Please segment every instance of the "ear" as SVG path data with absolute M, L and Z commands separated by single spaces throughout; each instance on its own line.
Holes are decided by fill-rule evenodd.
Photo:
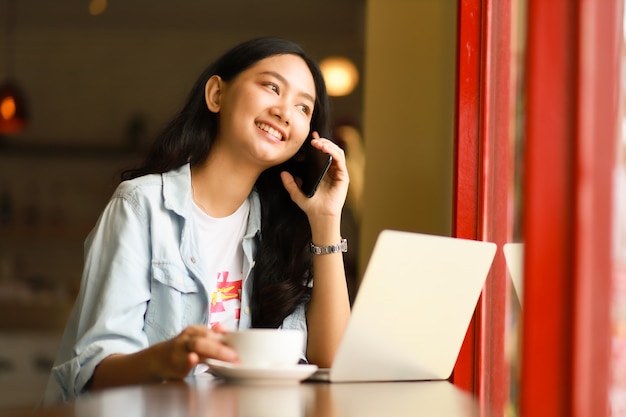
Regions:
M 205 85 L 205 101 L 209 110 L 214 113 L 218 113 L 220 111 L 221 103 L 221 97 L 223 81 L 218 75 L 213 75 L 207 82 Z

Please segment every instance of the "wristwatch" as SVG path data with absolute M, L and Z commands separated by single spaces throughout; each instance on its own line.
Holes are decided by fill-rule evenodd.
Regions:
M 347 252 L 348 249 L 347 244 L 347 239 L 342 238 L 340 243 L 332 245 L 324 246 L 317 246 L 310 242 L 310 250 L 312 254 L 318 255 L 322 255 L 335 253 L 340 252 Z

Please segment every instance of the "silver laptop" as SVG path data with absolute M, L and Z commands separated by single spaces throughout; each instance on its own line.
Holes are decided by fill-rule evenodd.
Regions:
M 421 380 L 444 380 L 450 377 L 475 308 L 496 251 L 494 243 L 401 231 L 383 230 L 378 237 L 356 297 L 348 325 L 332 367 L 328 369 L 321 369 L 310 379 L 319 381 L 340 382 Z

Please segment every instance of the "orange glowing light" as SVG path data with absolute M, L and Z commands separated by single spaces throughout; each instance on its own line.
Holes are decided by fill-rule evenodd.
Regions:
M 0 117 L 5 120 L 9 120 L 15 117 L 16 111 L 16 104 L 14 98 L 10 96 L 3 98 L 0 104 Z
M 329 57 L 321 61 L 319 65 L 323 75 L 329 96 L 344 96 L 350 94 L 354 89 L 358 83 L 359 75 L 357 68 L 349 59 L 343 57 L 336 56 L 332 57 Z

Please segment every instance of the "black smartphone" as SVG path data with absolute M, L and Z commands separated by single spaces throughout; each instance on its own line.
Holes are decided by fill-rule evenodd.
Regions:
M 304 159 L 291 166 L 290 173 L 295 177 L 301 179 L 301 184 L 300 188 L 305 195 L 310 198 L 314 195 L 319 185 L 330 166 L 332 162 L 332 156 L 323 152 L 315 147 L 308 140 L 304 146 L 306 147 L 303 151 Z

